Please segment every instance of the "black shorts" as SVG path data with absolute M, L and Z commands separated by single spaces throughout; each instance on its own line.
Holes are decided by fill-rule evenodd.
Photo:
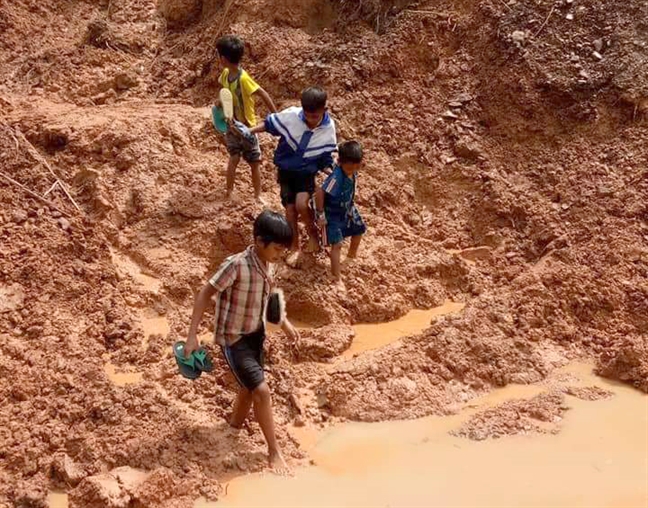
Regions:
M 255 390 L 258 386 L 264 382 L 264 357 L 263 348 L 265 337 L 265 331 L 263 327 L 256 332 L 242 336 L 237 342 L 230 346 L 223 346 L 222 350 L 226 361 L 235 378 L 240 385 L 250 391 Z
M 304 193 L 312 194 L 315 189 L 315 174 L 301 172 L 299 171 L 286 171 L 278 170 L 278 181 L 280 185 L 280 195 L 282 204 L 284 207 L 295 204 L 297 194 Z

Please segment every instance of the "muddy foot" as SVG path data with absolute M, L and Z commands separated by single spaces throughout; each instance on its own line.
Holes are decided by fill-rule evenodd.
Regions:
M 276 452 L 271 452 L 268 459 L 269 465 L 272 470 L 276 474 L 280 476 L 292 476 L 293 472 L 284 459 L 281 453 L 278 451 Z

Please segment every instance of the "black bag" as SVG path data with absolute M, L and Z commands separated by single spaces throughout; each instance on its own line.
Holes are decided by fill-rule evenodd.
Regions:
M 273 324 L 278 325 L 282 323 L 285 318 L 285 304 L 282 290 L 275 290 L 270 294 L 266 309 L 266 321 Z

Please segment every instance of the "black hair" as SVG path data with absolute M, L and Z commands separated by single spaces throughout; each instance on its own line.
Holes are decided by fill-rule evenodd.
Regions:
M 361 144 L 358 141 L 352 140 L 339 144 L 338 148 L 339 164 L 350 163 L 360 163 L 363 158 L 363 152 Z
M 302 91 L 301 100 L 302 108 L 308 112 L 313 112 L 321 110 L 326 107 L 327 99 L 327 92 L 319 87 L 309 87 Z
M 276 243 L 287 247 L 291 246 L 293 239 L 293 231 L 286 217 L 276 212 L 268 210 L 264 210 L 256 219 L 254 223 L 253 230 L 254 238 L 260 238 L 266 247 L 270 243 Z
M 244 43 L 239 37 L 232 35 L 227 35 L 218 39 L 216 46 L 219 55 L 223 57 L 231 63 L 236 65 L 239 64 L 243 57 L 245 48 Z

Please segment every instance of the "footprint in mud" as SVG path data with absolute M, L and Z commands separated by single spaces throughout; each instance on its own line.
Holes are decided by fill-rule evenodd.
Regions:
M 128 256 L 111 249 L 110 251 L 112 262 L 121 278 L 130 278 L 146 291 L 157 294 L 160 291 L 162 284 L 160 280 L 144 273 L 138 264 Z

